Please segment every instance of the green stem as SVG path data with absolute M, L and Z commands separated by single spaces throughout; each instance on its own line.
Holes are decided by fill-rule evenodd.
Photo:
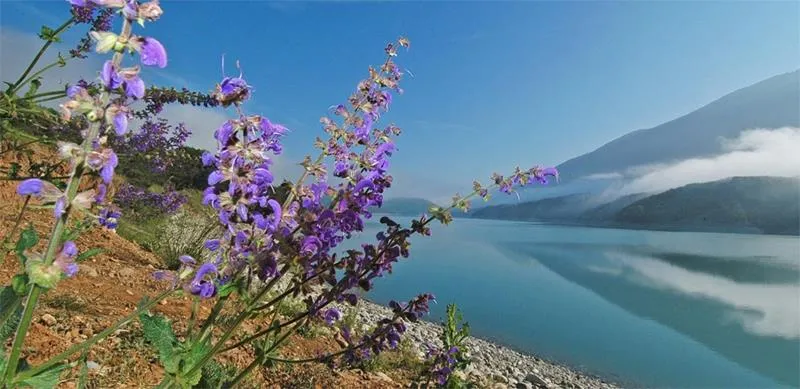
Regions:
M 61 66 L 62 62 L 61 60 L 58 60 L 44 67 L 23 81 L 18 85 L 15 87 L 14 91 L 15 91 L 22 87 L 29 82 L 48 70 L 52 68 L 57 66 Z
M 191 338 L 196 318 L 199 305 L 199 300 L 197 297 L 193 297 L 192 307 L 191 308 L 191 312 L 187 328 L 187 332 L 186 337 L 187 341 L 191 341 Z
M 38 300 L 42 292 L 41 288 L 34 283 L 30 289 L 21 320 L 17 328 L 5 370 L 0 377 L 3 377 L 3 382 L 11 382 L 15 375 L 19 364 L 19 360 L 26 335 L 29 329 Z M 84 169 L 84 163 L 76 163 L 74 167 L 65 193 L 67 204 L 66 210 L 53 227 L 44 259 L 44 265 L 51 265 L 61 244 L 61 239 L 72 208 L 71 203 L 77 194 Z M 93 141 L 98 136 L 100 128 L 100 122 L 93 122 L 82 145 L 83 154 L 87 155 L 92 151 Z M 131 24 L 129 20 L 124 19 L 121 37 L 127 38 L 131 32 Z M 115 53 L 113 59 L 114 65 L 118 66 L 122 58 L 121 53 Z M 30 372 L 40 370 L 41 366 L 35 369 L 28 370 L 20 376 L 33 376 Z M 108 103 L 109 96 L 105 95 L 102 100 L 102 106 Z M 33 78 L 48 68 L 46 67 L 32 76 Z M 52 365 L 54 358 L 43 365 Z
M 66 94 L 62 94 L 60 95 L 52 96 L 39 100 L 34 101 L 34 103 L 38 103 L 37 104 L 45 102 L 54 100 L 61 99 L 66 96 Z
M 57 95 L 62 96 L 62 97 L 66 95 L 66 91 L 64 90 L 54 90 L 56 91 L 52 91 L 39 93 L 29 96 L 24 97 L 22 100 L 30 100 L 42 97 Z
M 86 350 L 93 345 L 106 337 L 130 321 L 136 318 L 142 313 L 148 310 L 176 291 L 171 289 L 156 297 L 134 311 L 130 314 L 91 338 L 79 344 L 74 345 L 63 352 L 53 357 L 46 362 L 33 368 L 20 373 L 16 378 L 15 382 L 19 382 L 28 378 L 32 377 L 41 372 L 79 352 Z
M 14 93 L 22 84 L 21 83 L 32 70 L 34 66 L 38 63 L 42 56 L 53 42 L 53 40 L 47 40 L 36 55 L 32 61 L 28 66 L 23 73 L 19 78 L 12 86 L 9 90 L 9 94 Z M 75 20 L 73 16 L 63 24 L 57 28 L 54 32 L 54 37 L 56 37 L 71 26 Z

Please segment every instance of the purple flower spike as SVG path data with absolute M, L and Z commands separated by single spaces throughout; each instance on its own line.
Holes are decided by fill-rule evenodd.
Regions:
M 167 54 L 165 49 L 159 41 L 150 37 L 141 38 L 140 55 L 142 64 L 149 66 L 156 66 L 160 68 L 165 68 L 167 65 Z

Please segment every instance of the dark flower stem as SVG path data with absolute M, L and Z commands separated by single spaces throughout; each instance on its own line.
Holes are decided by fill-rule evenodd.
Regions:
M 23 81 L 32 70 L 34 66 L 38 63 L 42 56 L 53 42 L 53 40 L 48 39 L 39 51 L 23 73 L 13 85 L 9 89 L 9 96 L 15 92 L 23 85 L 24 85 Z M 55 38 L 67 29 L 74 23 L 75 19 L 76 18 L 72 17 L 63 24 L 56 29 L 54 33 Z M 41 74 L 41 71 L 36 73 Z
M 23 204 L 16 218 L 15 223 L 11 229 L 2 241 L 1 247 L 5 248 L 6 244 L 8 243 L 9 239 L 13 239 L 13 237 L 21 222 L 23 216 L 29 204 L 31 195 L 26 196 Z

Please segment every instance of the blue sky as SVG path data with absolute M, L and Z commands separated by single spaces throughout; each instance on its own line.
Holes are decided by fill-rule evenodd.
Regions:
M 294 130 L 285 142 L 287 160 L 301 160 L 321 131 L 316 122 L 329 106 L 344 101 L 370 64 L 381 62 L 384 43 L 401 35 L 410 37 L 413 47 L 397 61 L 415 75 L 404 82 L 405 95 L 397 97 L 387 119 L 405 129 L 393 165 L 401 195 L 441 197 L 457 190 L 467 191 L 473 179 L 512 169 L 515 165 L 554 164 L 589 151 L 629 131 L 651 127 L 687 113 L 731 91 L 800 67 L 800 2 L 644 2 L 291 2 L 177 1 L 163 0 L 164 17 L 141 32 L 160 39 L 170 52 L 170 66 L 157 78 L 158 82 L 208 91 L 222 77 L 221 54 L 226 54 L 226 73 L 238 74 L 233 62 L 240 59 L 246 79 L 257 88 L 250 109 L 283 123 Z M 67 2 L 57 1 L 2 2 L 1 28 L 35 33 L 43 23 L 53 26 L 67 14 Z M 215 123 L 195 130 L 195 142 L 208 145 Z

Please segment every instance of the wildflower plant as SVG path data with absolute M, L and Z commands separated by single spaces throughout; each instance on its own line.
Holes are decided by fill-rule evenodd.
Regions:
M 385 192 L 391 187 L 390 162 L 401 129 L 392 123 L 379 127 L 380 119 L 400 93 L 403 73 L 395 61 L 399 49 L 411 46 L 405 37 L 387 45 L 382 65 L 368 68 L 368 73 L 345 102 L 334 106 L 319 120 L 325 135 L 316 139 L 317 156 L 306 156 L 301 165 L 305 170 L 295 182 L 278 187 L 272 169 L 272 160 L 283 151 L 282 140 L 290 130 L 262 115 L 246 113 L 242 106 L 255 92 L 242 75 L 223 78 L 209 96 L 147 86 L 140 73 L 141 66 L 167 67 L 167 51 L 156 38 L 134 34 L 134 26 L 157 21 L 163 12 L 157 0 L 141 4 L 136 0 L 71 0 L 73 18 L 95 26 L 90 35 L 97 54 L 114 53 L 99 70 L 99 80 L 71 85 L 61 106 L 63 120 L 80 119 L 80 142 L 60 142 L 58 150 L 70 170 L 63 188 L 37 177 L 21 181 L 16 190 L 52 209 L 54 225 L 43 253 L 32 252 L 39 238 L 24 231 L 16 245 L 23 269 L 2 292 L 0 334 L 14 332 L 10 350 L 0 356 L 0 378 L 7 387 L 20 387 L 58 376 L 70 356 L 83 353 L 115 330 L 137 318 L 142 324 L 145 339 L 156 349 L 165 373 L 160 388 L 193 387 L 203 381 L 204 371 L 214 371 L 218 354 L 242 347 L 252 351 L 253 360 L 223 385 L 236 386 L 257 368 L 282 363 L 322 362 L 334 367 L 357 366 L 388 349 L 397 348 L 408 325 L 425 316 L 436 297 L 425 292 L 406 302 L 389 302 L 392 315 L 377 322 L 370 332 L 357 334 L 343 322 L 339 304 L 357 305 L 359 293 L 371 291 L 375 279 L 388 275 L 396 262 L 408 257 L 412 235 L 431 235 L 430 222 L 450 223 L 452 208 L 467 209 L 474 196 L 487 199 L 494 188 L 510 194 L 515 186 L 543 183 L 558 173 L 552 168 L 517 169 L 509 178 L 495 174 L 487 187 L 475 181 L 471 195 L 455 197 L 449 207 L 435 207 L 405 227 L 386 217 L 379 218 L 384 229 L 359 249 L 342 250 L 341 243 L 363 231 L 372 209 L 381 207 Z M 58 286 L 60 279 L 76 276 L 78 251 L 66 222 L 72 217 L 88 214 L 97 226 L 113 229 L 122 215 L 107 194 L 121 159 L 117 151 L 138 147 L 161 151 L 175 144 L 151 142 L 151 134 L 163 134 L 167 124 L 151 118 L 167 103 L 177 101 L 198 106 L 223 107 L 236 113 L 214 131 L 217 148 L 202 155 L 201 163 L 211 169 L 202 202 L 214 211 L 219 233 L 204 242 L 205 256 L 180 255 L 178 270 L 155 273 L 166 289 L 157 296 L 144 300 L 135 311 L 92 337 L 33 367 L 21 361 L 20 355 L 40 294 Z M 285 358 L 280 349 L 291 336 L 309 325 L 329 325 L 340 340 L 341 350 L 305 358 Z M 172 295 L 189 295 L 193 302 L 185 333 L 178 334 L 167 318 L 148 312 L 155 304 Z M 458 330 L 431 364 L 438 382 L 447 382 L 450 373 L 464 361 L 459 348 L 464 337 Z M 170 213 L 184 199 L 151 195 L 127 185 L 117 192 L 117 203 L 152 202 Z M 134 117 L 146 120 L 145 128 L 129 144 L 129 121 Z M 302 301 L 302 308 L 287 314 L 280 306 L 288 299 Z M 208 317 L 199 317 L 199 305 L 205 301 L 214 304 Z M 121 19 L 121 31 L 113 33 L 107 24 L 112 17 Z M 179 128 L 173 142 L 182 143 L 189 134 Z M 242 324 L 249 320 L 260 324 L 255 331 L 246 331 Z M 125 53 L 134 54 L 139 63 L 124 63 Z M 146 108 L 138 111 L 131 103 L 144 100 Z M 81 41 L 76 50 L 84 54 L 88 43 Z

